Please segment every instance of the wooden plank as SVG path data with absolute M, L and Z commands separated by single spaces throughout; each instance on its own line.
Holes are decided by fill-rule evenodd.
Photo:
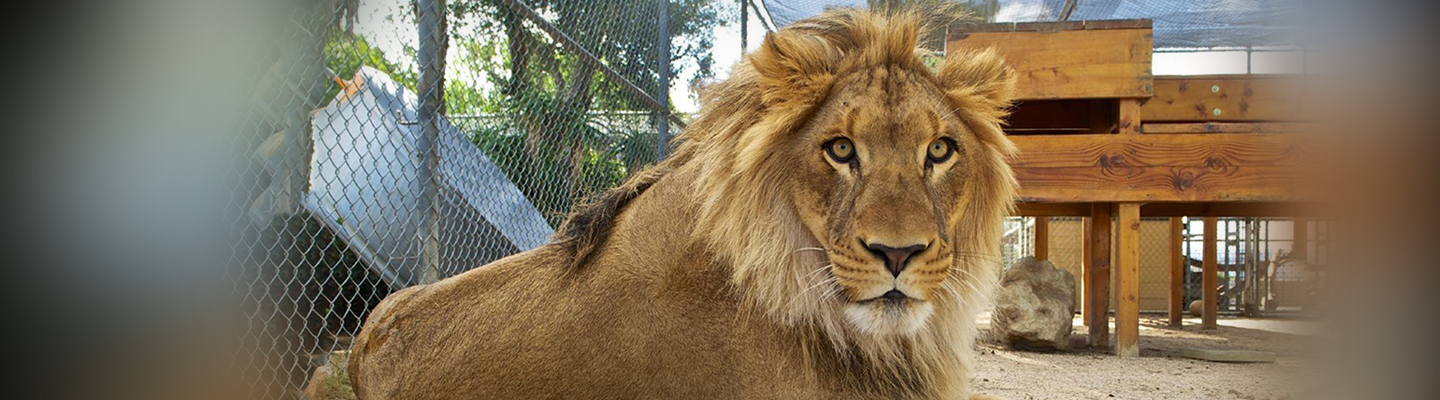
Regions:
M 1135 29 L 1116 29 L 990 32 L 957 30 L 951 32 L 947 45 L 948 52 L 995 48 L 1016 71 L 1018 79 L 1017 100 L 1075 99 L 1092 98 L 1146 98 L 1151 96 L 1153 83 L 1151 74 L 1152 32 L 1149 28 Z
M 1138 357 L 1139 301 L 1140 214 L 1140 203 L 1121 203 L 1117 205 L 1118 212 L 1117 258 L 1116 302 L 1116 339 L 1115 354 L 1122 357 Z
M 1170 217 L 1170 226 L 1169 242 L 1170 256 L 1168 306 L 1169 326 L 1177 328 L 1183 326 L 1184 302 L 1184 280 L 1185 258 L 1183 254 L 1183 235 L 1184 225 L 1182 217 Z
M 1079 280 L 1081 283 L 1081 299 L 1082 303 L 1081 312 L 1081 321 L 1087 327 L 1091 325 L 1091 316 L 1090 312 L 1092 305 L 1092 294 L 1093 286 L 1090 281 L 1093 274 L 1092 270 L 1093 262 L 1091 254 L 1092 250 L 1090 245 L 1093 228 L 1092 219 L 1088 217 L 1091 205 L 1086 204 L 1087 216 L 1083 218 L 1082 241 L 1081 276 Z
M 1173 121 L 1305 121 L 1305 97 L 1301 92 L 1302 80 L 1295 76 L 1267 75 L 1229 75 L 1225 76 L 1167 76 L 1155 77 L 1153 81 L 1153 97 L 1142 109 L 1142 118 L 1148 122 Z
M 1143 217 L 1202 217 L 1206 216 L 1227 217 L 1268 217 L 1305 216 L 1323 216 L 1327 214 L 1325 207 L 1318 203 L 1276 202 L 1215 202 L 1211 203 L 1197 202 L 1176 202 L 1172 203 L 1151 203 L 1143 205 L 1141 211 Z M 1052 207 L 1044 207 L 1057 212 L 1065 208 L 1059 205 L 1067 203 L 1051 203 Z M 1076 208 L 1084 204 L 1075 204 Z
M 1119 135 L 1094 135 L 1011 136 L 1012 140 L 1020 150 L 1020 154 L 1011 164 L 1021 184 L 1021 200 L 1028 202 L 1124 202 L 1301 201 L 1314 196 L 1306 188 L 1307 166 L 1314 163 L 1311 146 L 1298 135 L 1276 134 L 1222 134 L 1200 135 L 1173 134 Z
M 1314 150 L 1302 136 L 1287 134 L 1212 134 L 1204 135 L 1170 134 L 1122 135 L 1094 134 L 1086 135 L 1010 136 L 1021 152 L 1011 165 L 1019 168 L 1093 167 L 1101 168 L 1110 167 L 1180 166 L 1184 167 L 1300 165 L 1311 161 L 1310 157 Z
M 1227 217 L 1297 217 L 1301 218 L 1322 217 L 1333 214 L 1321 203 L 1299 202 L 1165 202 L 1163 203 L 1147 203 L 1141 206 L 1141 217 L 1202 217 L 1206 216 Z M 1086 217 L 1090 215 L 1091 203 L 1043 203 L 1017 202 L 1012 215 L 1016 216 L 1047 217 Z
M 1016 207 L 1012 213 L 1013 216 L 1039 216 L 1052 217 L 1061 216 L 1084 217 L 1090 215 L 1090 205 L 1083 203 L 1035 203 L 1017 202 Z M 1283 214 L 1288 216 L 1293 214 Z
M 1034 257 L 1038 260 L 1049 260 L 1049 217 L 1035 217 L 1035 222 Z
M 1290 167 L 1223 166 L 1217 167 L 1133 167 L 1069 168 L 1015 168 L 1014 173 L 1021 185 L 1020 200 L 1028 202 L 1144 202 L 1283 201 L 1294 202 L 1305 201 L 1316 196 L 1301 182 L 1308 176 Z
M 1202 315 L 1202 329 L 1213 329 L 1217 327 L 1216 319 L 1218 311 L 1218 286 L 1217 217 L 1205 217 L 1203 224 L 1203 260 L 1202 283 L 1201 287 L 1203 308 Z
M 1141 108 L 1140 99 L 1121 99 L 1118 103 L 1118 111 L 1117 132 L 1121 134 L 1136 134 L 1140 132 L 1141 124 Z
M 1156 122 L 1144 121 L 1142 125 L 1142 132 L 1151 134 L 1178 133 L 1283 133 L 1296 134 L 1321 131 L 1322 127 L 1311 123 L 1283 122 Z
M 1107 203 L 1092 205 L 1090 240 L 1087 245 L 1090 249 L 1090 264 L 1087 277 L 1090 297 L 1089 317 L 1090 317 L 1089 331 L 1090 347 L 1109 347 L 1109 307 L 1110 287 L 1111 225 L 1112 205 Z

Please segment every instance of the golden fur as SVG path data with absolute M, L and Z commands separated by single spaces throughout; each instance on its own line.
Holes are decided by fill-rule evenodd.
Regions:
M 575 211 L 551 243 L 442 281 L 398 291 L 376 308 L 356 340 L 349 370 L 360 399 L 555 398 L 868 398 L 959 399 L 969 397 L 968 369 L 974 333 L 973 318 L 997 277 L 1000 225 L 1017 187 L 1006 160 L 1015 150 L 999 129 L 1015 84 L 1012 73 L 993 52 L 950 54 L 936 73 L 924 65 L 915 47 L 922 19 L 914 14 L 881 15 L 841 9 L 797 23 L 768 36 L 761 48 L 735 67 L 730 78 L 705 91 L 701 116 L 689 126 L 672 157 Z M 875 244 L 922 247 L 899 274 L 887 271 L 883 255 L 866 249 Z M 855 161 L 839 162 L 822 149 L 840 136 L 854 142 Z M 927 147 L 940 138 L 953 145 L 954 154 L 942 162 L 927 159 Z M 880 300 L 891 289 L 907 296 L 902 300 Z

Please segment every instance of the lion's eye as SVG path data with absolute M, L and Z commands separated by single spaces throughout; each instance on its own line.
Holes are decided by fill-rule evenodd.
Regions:
M 954 153 L 954 144 L 949 140 L 942 137 L 931 142 L 927 150 L 928 161 L 933 164 L 943 163 Z
M 853 142 L 847 138 L 838 138 L 827 142 L 824 146 L 826 152 L 835 162 L 844 164 L 853 161 L 855 156 L 855 151 Z

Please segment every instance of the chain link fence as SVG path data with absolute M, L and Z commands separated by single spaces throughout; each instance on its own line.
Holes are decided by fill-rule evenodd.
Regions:
M 616 185 L 664 156 L 668 139 L 684 129 L 686 116 L 673 112 L 672 89 L 687 92 L 713 76 L 713 36 L 739 20 L 741 2 L 696 0 L 420 0 L 319 0 L 297 3 L 286 12 L 284 27 L 254 44 L 259 49 L 243 134 L 230 145 L 238 155 L 231 172 L 242 184 L 233 189 L 226 219 L 236 228 L 230 279 L 247 305 L 249 326 L 233 369 L 255 383 L 248 398 L 353 398 L 343 373 L 346 350 L 370 310 L 394 290 L 451 276 L 544 243 L 576 202 Z
M 1278 218 L 1219 218 L 1217 222 L 1217 271 L 1219 286 L 1219 311 L 1246 314 L 1299 312 L 1310 306 L 1323 287 L 1323 268 L 1330 261 L 1334 241 L 1334 221 L 1317 220 L 1308 222 L 1304 257 L 1294 254 L 1294 220 Z M 1168 313 L 1171 255 L 1169 218 L 1142 218 L 1140 227 L 1139 304 L 1141 311 L 1147 313 Z M 1077 305 L 1084 303 L 1081 298 L 1085 249 L 1085 219 L 1078 217 L 1049 217 L 1048 258 L 1055 266 L 1071 272 L 1077 279 Z M 1181 248 L 1184 264 L 1184 306 L 1202 298 L 1203 236 L 1202 218 L 1183 218 L 1182 244 Z M 1035 217 L 1012 217 L 1007 219 L 1001 256 L 1008 266 L 1021 258 L 1035 255 Z M 1111 244 L 1115 243 L 1117 233 L 1112 229 Z M 1112 290 L 1111 310 L 1117 301 Z M 1112 246 L 1111 261 L 1117 257 Z

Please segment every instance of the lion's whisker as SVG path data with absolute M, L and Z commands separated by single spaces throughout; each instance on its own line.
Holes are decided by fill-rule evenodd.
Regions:
M 802 290 L 798 293 L 788 302 L 786 307 L 788 308 L 793 305 L 794 302 L 802 298 L 804 298 L 807 293 L 812 290 L 828 283 L 833 283 L 833 280 L 829 278 L 825 278 L 806 288 Z

